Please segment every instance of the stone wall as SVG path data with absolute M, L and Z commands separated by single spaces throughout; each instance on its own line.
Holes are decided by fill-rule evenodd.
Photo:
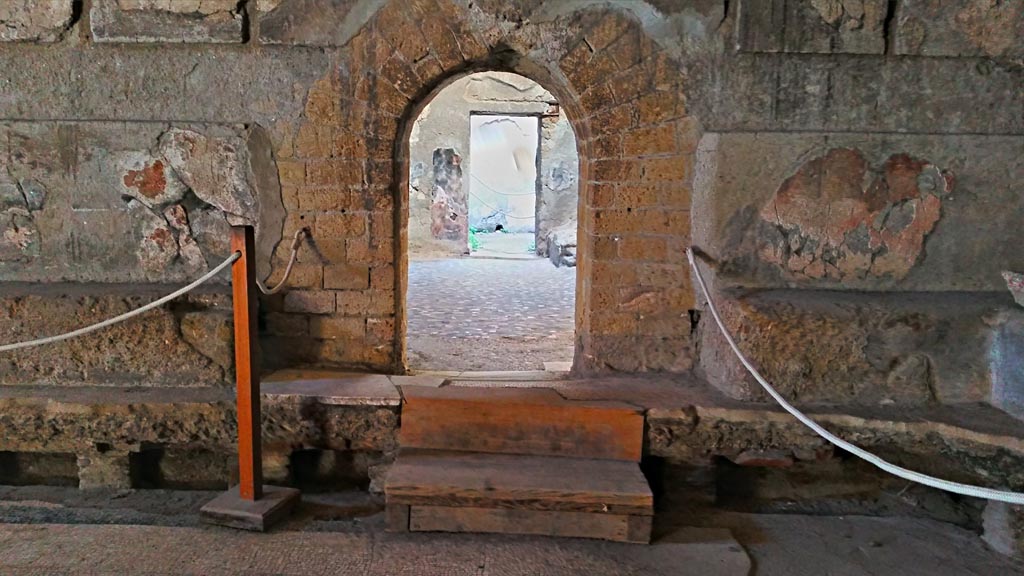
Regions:
M 761 0 L 640 1 L 286 0 L 232 1 L 50 0 L 5 3 L 0 15 L 0 282 L 21 282 L 65 306 L 89 307 L 80 295 L 102 284 L 104 294 L 130 294 L 194 277 L 223 257 L 223 223 L 243 220 L 259 225 L 261 272 L 279 279 L 294 231 L 310 230 L 288 292 L 261 302 L 261 339 L 268 367 L 309 363 L 400 371 L 404 362 L 404 289 L 411 225 L 409 135 L 432 95 L 471 72 L 494 70 L 523 74 L 548 90 L 575 131 L 580 160 L 576 369 L 583 371 L 705 371 L 721 389 L 746 394 L 701 321 L 683 250 L 693 240 L 717 261 L 713 282 L 726 306 L 758 308 L 770 319 L 784 313 L 745 299 L 744 289 L 771 290 L 796 309 L 783 320 L 798 335 L 848 313 L 821 312 L 802 294 L 857 290 L 863 310 L 918 310 L 913 303 L 893 304 L 888 294 L 951 293 L 998 315 L 1010 307 L 997 272 L 1023 268 L 1020 186 L 1024 117 L 1020 3 L 979 0 Z M 991 376 L 970 381 L 919 394 L 922 369 L 931 383 L 960 381 L 929 352 L 906 365 L 910 347 L 887 348 L 893 366 L 864 364 L 861 338 L 832 339 L 831 354 L 853 361 L 838 366 L 840 383 L 789 367 L 772 375 L 816 380 L 814 400 L 849 401 L 852 381 L 867 373 L 868 400 L 988 399 Z M 125 372 L 142 384 L 183 381 L 155 358 L 149 368 Z M 972 342 L 991 336 L 975 306 L 949 325 L 970 326 Z M 754 356 L 791 352 L 777 337 L 746 340 Z M 180 331 L 183 316 L 171 310 L 152 322 Z M 889 381 L 907 373 L 915 385 L 893 397 Z M 68 314 L 45 331 L 71 328 L 82 315 Z M 1001 342 L 1015 341 L 1009 320 L 999 325 Z M 856 330 L 878 335 L 890 329 L 867 323 Z M 26 368 L 18 381 L 49 380 Z M 11 306 L 14 316 L 32 314 L 33 307 Z M 758 320 L 736 316 L 734 329 Z
M 468 210 L 469 204 L 495 206 L 503 199 L 490 189 L 499 187 L 498 192 L 506 192 L 498 176 L 482 183 L 473 178 L 473 158 L 469 152 L 471 138 L 470 115 L 481 113 L 537 116 L 540 120 L 539 166 L 540 176 L 537 189 L 535 213 L 526 214 L 513 210 L 517 216 L 528 216 L 532 219 L 525 228 L 535 232 L 538 255 L 547 255 L 547 236 L 556 228 L 576 225 L 578 209 L 579 158 L 572 126 L 552 94 L 532 80 L 515 74 L 500 72 L 479 72 L 460 78 L 447 86 L 431 100 L 414 123 L 410 139 L 409 249 L 412 254 L 433 252 L 459 254 L 465 253 L 467 225 L 478 223 L 480 214 L 488 209 Z M 451 185 L 439 198 L 437 181 L 439 172 L 447 184 L 452 181 L 446 168 L 439 169 L 432 159 L 436 150 L 452 150 L 459 158 L 459 168 L 462 179 L 455 199 Z M 524 224 L 521 219 L 506 220 L 502 224 L 505 229 Z M 453 234 L 449 222 L 461 223 L 461 233 Z M 477 199 L 468 198 L 472 190 Z M 469 213 L 477 215 L 475 223 Z

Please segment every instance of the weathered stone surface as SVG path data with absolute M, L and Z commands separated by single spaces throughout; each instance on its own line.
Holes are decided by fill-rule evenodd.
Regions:
M 123 193 L 132 197 L 149 207 L 153 207 L 180 201 L 189 188 L 177 177 L 172 168 L 166 165 L 164 160 L 160 158 L 154 158 L 146 152 L 130 151 L 121 155 L 118 164 L 119 171 L 124 175 L 121 180 Z
M 201 123 L 244 124 L 260 119 L 272 123 L 279 120 L 294 120 L 304 107 L 304 90 L 295 87 L 310 86 L 328 67 L 328 56 L 321 50 L 296 49 L 284 51 L 219 50 L 198 46 L 179 47 L 170 59 L 165 47 L 141 45 L 129 50 L 109 45 L 74 46 L 62 44 L 30 55 L 16 51 L 0 51 L 0 91 L 5 119 L 50 120 L 57 118 L 104 119 L 118 121 L 150 121 L 171 122 L 183 119 Z M 128 130 L 124 135 L 131 138 L 133 130 Z
M 2 127 L 0 173 L 0 278 L 26 281 L 39 280 L 179 282 L 192 279 L 227 257 L 229 228 L 225 215 L 231 214 L 257 227 L 259 266 L 265 277 L 283 228 L 283 210 L 274 157 L 265 131 L 227 126 L 175 127 L 160 124 L 73 123 L 13 123 Z
M 78 455 L 79 481 L 79 488 L 84 489 L 110 488 L 119 489 L 132 489 L 129 459 L 129 453 L 109 450 L 103 451 L 94 450 L 87 453 Z
M 1004 290 L 1001 270 L 1024 265 L 1024 254 L 1009 248 L 1017 228 L 1011 223 L 1024 208 L 1014 182 L 1005 176 L 1021 168 L 1019 139 L 992 137 L 878 137 L 869 135 L 734 133 L 705 135 L 698 151 L 693 200 L 693 242 L 719 261 L 720 282 L 746 287 L 824 287 L 840 289 L 963 290 Z M 1007 231 L 1000 239 L 976 230 L 995 228 Z
M 212 360 L 227 371 L 231 371 L 234 366 L 234 344 L 233 323 L 230 310 L 221 311 L 189 312 L 181 317 L 181 328 L 182 338 L 202 354 Z
M 258 0 L 257 9 L 259 13 L 260 41 L 269 44 L 307 45 L 318 46 L 343 46 L 357 33 L 359 29 L 384 3 L 378 0 Z
M 560 228 L 550 231 L 547 238 L 548 250 L 548 256 L 552 263 L 557 267 L 567 266 L 571 267 L 577 265 L 577 227 L 575 222 L 571 222 L 567 225 L 564 225 Z
M 96 0 L 92 5 L 90 21 L 92 35 L 96 42 L 104 42 L 237 43 L 243 40 L 242 16 L 235 0 Z
M 39 254 L 41 245 L 38 228 L 35 222 L 35 216 L 43 207 L 45 201 L 46 189 L 39 183 L 31 179 L 16 180 L 6 159 L 1 159 L 0 164 L 0 266 L 4 263 L 23 263 L 35 259 Z
M 847 410 L 809 409 L 811 417 L 836 434 L 868 450 L 899 461 L 905 467 L 950 480 L 995 487 L 1018 486 L 1022 479 L 1020 463 L 1024 457 L 1018 429 L 1019 422 L 990 407 L 965 405 L 955 408 L 907 408 L 877 409 L 861 413 Z M 704 400 L 681 409 L 652 409 L 647 413 L 649 454 L 705 466 L 716 456 L 734 458 L 748 450 L 787 452 L 799 461 L 816 461 L 820 454 L 831 454 L 832 448 L 813 432 L 780 409 L 763 405 L 728 406 Z
M 304 296 L 264 300 L 275 325 L 295 310 L 287 348 L 295 362 L 360 362 L 397 368 L 403 322 L 401 311 L 405 238 L 404 169 L 401 142 L 423 97 L 464 71 L 491 66 L 532 76 L 553 92 L 577 126 L 581 144 L 580 299 L 577 365 L 593 370 L 687 369 L 694 353 L 690 338 L 693 292 L 681 255 L 695 227 L 708 226 L 718 234 L 708 248 L 721 258 L 719 285 L 887 290 L 1002 290 L 998 271 L 1023 268 L 1016 234 L 1021 204 L 1016 184 L 1024 125 L 1021 69 L 1005 59 L 868 57 L 831 51 L 877 51 L 878 36 L 868 3 L 823 1 L 771 4 L 794 10 L 780 48 L 822 53 L 734 53 L 738 16 L 754 6 L 754 2 L 504 2 L 466 3 L 447 0 L 407 3 L 391 1 L 353 3 L 343 19 L 314 20 L 281 2 L 245 3 L 250 18 L 292 17 L 285 41 L 314 43 L 352 22 L 361 5 L 374 12 L 367 24 L 321 42 L 346 44 L 326 49 L 284 45 L 255 50 L 212 46 L 178 46 L 170 58 L 165 46 L 96 44 L 83 31 L 52 47 L 5 44 L 0 53 L 0 116 L 20 120 L 0 129 L 0 158 L 6 158 L 11 181 L 37 183 L 46 198 L 36 209 L 26 199 L 32 222 L 3 225 L 18 232 L 36 227 L 26 252 L 20 237 L 12 261 L 0 262 L 0 279 L 33 282 L 181 282 L 197 268 L 196 246 L 210 265 L 226 254 L 210 252 L 225 213 L 194 194 L 148 207 L 167 224 L 152 227 L 172 234 L 174 258 L 162 274 L 146 271 L 136 255 L 144 238 L 121 196 L 126 176 L 137 201 L 158 181 L 159 136 L 171 129 L 191 131 L 211 140 L 240 136 L 235 124 L 265 125 L 270 143 L 259 158 L 288 158 L 276 173 L 289 211 L 272 214 L 257 193 L 257 213 L 287 234 L 309 223 L 334 222 L 299 254 Z M 760 245 L 743 243 L 775 193 L 806 164 L 839 148 L 858 150 L 876 171 L 896 154 L 924 160 L 956 174 L 955 187 L 907 274 L 807 278 L 758 257 Z M 712 207 L 687 205 L 691 175 L 689 157 L 700 126 L 746 140 L 711 178 Z M 213 3 L 96 2 L 94 26 L 105 26 L 102 10 L 115 6 L 118 23 L 156 18 L 204 20 L 222 17 Z M 345 315 L 382 319 L 370 344 L 309 337 L 309 312 L 331 313 L 340 308 Z M 366 270 L 369 284 L 341 298 L 323 288 L 325 266 Z M 113 157 L 133 151 L 149 154 L 145 161 L 123 170 L 111 170 Z M 896 379 L 913 380 L 923 371 L 920 359 L 909 359 L 893 369 Z M 644 205 L 600 206 L 614 180 L 611 196 L 633 193 Z M 786 196 L 808 197 L 791 186 Z
M 230 389 L 195 388 L 171 393 L 151 388 L 118 389 L 109 387 L 0 387 L 0 452 L 77 453 L 85 487 L 128 487 L 128 453 L 143 450 L 141 455 L 156 454 L 156 458 L 139 458 L 151 467 L 139 469 L 152 479 L 162 469 L 164 487 L 200 487 L 230 480 L 225 475 L 232 468 L 224 460 L 233 461 L 236 448 L 234 399 Z M 263 400 L 263 437 L 267 454 L 283 454 L 286 481 L 288 456 L 293 450 L 307 448 L 344 452 L 355 450 L 353 471 L 366 483 L 391 461 L 387 455 L 397 448 L 398 415 L 395 407 L 355 406 L 329 406 L 276 401 L 266 396 Z M 189 454 L 211 464 L 215 468 L 207 473 L 195 470 Z
M 983 532 L 982 537 L 989 546 L 1006 555 L 1020 557 L 1024 556 L 1024 508 L 1002 502 L 988 501 L 985 507 L 983 517 Z
M 192 130 L 171 129 L 162 135 L 160 141 L 160 152 L 188 188 L 192 190 L 199 199 L 233 216 L 237 216 L 248 222 L 256 222 L 256 203 L 251 184 L 251 177 L 248 165 L 247 147 L 241 138 L 229 138 L 212 139 Z
M 992 332 L 989 357 L 990 361 L 991 388 L 990 403 L 1018 417 L 1024 418 L 1024 312 L 1018 309 L 1007 311 L 987 320 Z
M 178 256 L 178 244 L 175 235 L 167 221 L 152 212 L 137 201 L 133 200 L 128 202 L 128 210 L 137 224 L 138 233 L 141 238 L 136 254 L 139 262 L 147 274 L 147 279 L 159 278 L 164 269 L 168 267 Z
M 716 301 L 723 318 L 741 349 L 770 383 L 791 401 L 814 403 L 874 404 L 883 403 L 918 404 L 988 400 L 993 385 L 990 349 L 994 320 L 1007 305 L 1006 299 L 989 295 L 861 295 L 803 291 L 782 291 L 749 295 L 717 294 Z M 733 398 L 766 399 L 766 395 L 740 364 L 708 314 L 699 324 L 701 339 L 701 363 L 711 383 Z
M 934 134 L 1024 134 L 1024 116 L 1016 112 L 1024 103 L 1024 95 L 1018 88 L 1024 80 L 1024 70 L 1015 67 L 980 64 L 974 59 L 938 58 L 861 58 L 850 56 L 763 54 L 742 53 L 730 58 L 712 60 L 698 71 L 709 81 L 693 83 L 687 93 L 687 110 L 698 118 L 706 131 L 737 131 L 834 130 L 860 133 L 883 132 Z M 971 110 L 987 110 L 985 114 L 968 113 Z
M 183 338 L 172 306 L 152 311 L 133 321 L 119 324 L 91 334 L 59 343 L 7 352 L 0 356 L 0 384 L 48 384 L 64 386 L 82 383 L 119 386 L 145 385 L 174 387 L 227 385 L 226 370 L 198 351 Z M 98 322 L 139 307 L 164 294 L 152 292 L 130 295 L 121 287 L 111 296 L 101 287 L 64 286 L 28 290 L 7 286 L 0 304 L 0 322 L 4 327 L 3 343 L 22 341 L 59 334 Z M 181 306 L 202 310 L 215 301 L 224 306 L 229 300 L 214 295 L 194 296 L 175 303 Z
M 994 0 L 906 0 L 897 3 L 895 22 L 895 53 L 902 54 L 937 56 L 979 56 L 1011 60 L 1019 60 L 1024 57 L 1024 5 L 1018 2 L 1002 2 Z
M 916 263 L 922 252 L 925 240 L 938 222 L 941 212 L 942 200 L 953 193 L 954 175 L 925 161 L 904 154 L 890 156 L 877 171 L 869 168 L 863 155 L 857 150 L 837 148 L 807 162 L 780 186 L 773 199 L 760 212 L 761 222 L 768 225 L 765 235 L 773 238 L 762 250 L 762 259 L 778 264 L 791 274 L 815 279 L 890 275 L 901 280 Z
M 0 7 L 0 41 L 25 41 L 52 42 L 60 39 L 70 25 L 73 17 L 73 0 L 6 0 Z
M 743 0 L 739 8 L 740 20 L 738 34 L 740 50 L 752 52 L 799 52 L 881 54 L 885 49 L 884 29 L 887 7 L 885 0 Z
M 430 218 L 431 223 L 430 232 L 434 239 L 451 241 L 461 246 L 467 246 L 469 229 L 468 218 L 468 190 L 464 190 L 462 163 L 462 158 L 454 148 L 439 148 L 434 150 L 432 157 L 432 170 L 433 180 L 430 187 L 431 191 Z
M 579 158 L 575 134 L 565 114 L 560 110 L 558 117 L 546 115 L 542 120 L 542 137 L 540 154 L 541 166 L 541 186 L 537 196 L 535 243 L 536 253 L 540 256 L 549 256 L 549 237 L 554 230 L 565 227 L 577 227 L 579 204 Z
M 387 376 L 331 371 L 309 370 L 282 370 L 265 377 L 260 389 L 265 396 L 273 397 L 275 401 L 312 402 L 329 405 L 353 405 L 398 406 L 401 402 L 401 395 L 396 387 Z

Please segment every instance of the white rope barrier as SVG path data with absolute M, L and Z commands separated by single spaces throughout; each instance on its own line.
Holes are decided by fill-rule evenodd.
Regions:
M 959 483 L 938 478 L 903 468 L 887 461 L 834 435 L 789 403 L 770 383 L 765 380 L 740 350 L 721 318 L 698 266 L 692 248 L 687 248 L 688 259 L 715 322 L 734 353 L 748 371 L 772 398 L 788 412 L 820 436 L 834 445 L 870 463 L 886 472 L 907 480 L 942 490 L 962 495 L 981 498 L 1015 504 L 1024 504 L 1024 493 L 999 490 Z
M 298 251 L 302 238 L 306 231 L 306 228 L 301 228 L 295 232 L 292 243 L 290 258 L 281 281 L 274 287 L 268 289 L 262 282 L 257 279 L 256 284 L 260 291 L 266 295 L 272 295 L 278 293 L 286 284 L 297 258 Z
M 63 334 L 35 340 L 9 344 L 0 345 L 0 352 L 6 352 L 34 346 L 58 342 L 87 334 L 132 318 L 158 307 L 178 297 L 187 293 L 213 278 L 241 257 L 241 252 L 235 252 L 223 262 L 195 281 L 170 294 L 139 308 L 113 318 Z

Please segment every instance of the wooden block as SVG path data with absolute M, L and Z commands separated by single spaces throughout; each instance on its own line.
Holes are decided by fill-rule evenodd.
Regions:
M 454 387 L 432 388 L 411 388 L 404 389 L 400 442 L 403 447 L 474 452 L 566 456 L 581 458 L 610 459 L 639 462 L 642 450 L 644 418 L 642 411 L 634 406 L 617 402 L 567 401 L 552 389 L 538 388 L 483 389 Z
M 200 513 L 201 522 L 235 528 L 262 532 L 287 517 L 298 504 L 301 497 L 299 489 L 264 485 L 261 490 L 262 496 L 256 500 L 242 499 L 238 485 L 230 489 L 202 507 Z
M 396 504 L 389 501 L 386 504 L 385 508 L 386 524 L 386 530 L 389 532 L 408 532 L 410 528 L 410 506 L 405 504 Z
M 389 471 L 385 486 L 388 502 L 415 505 L 571 511 L 649 516 L 653 514 L 653 495 L 638 465 L 632 462 L 621 461 L 514 455 L 411 451 L 403 449 Z
M 470 532 L 536 535 L 562 537 L 592 538 L 622 542 L 632 542 L 649 543 L 649 533 L 644 537 L 639 537 L 630 525 L 631 517 L 627 515 L 597 514 L 581 512 L 516 510 L 502 509 L 413 506 L 410 510 L 410 531 Z

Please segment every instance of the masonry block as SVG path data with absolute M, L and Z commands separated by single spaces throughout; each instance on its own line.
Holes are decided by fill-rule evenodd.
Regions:
M 813 1 L 805 0 L 743 0 L 739 10 L 738 42 L 741 50 L 752 52 L 854 53 L 859 54 L 882 54 L 885 46 L 884 23 L 887 13 L 887 0 L 858 0 L 854 1 L 832 0 Z
M 51 42 L 61 39 L 73 19 L 73 0 L 5 0 L 0 6 L 0 41 L 22 41 Z
M 90 14 L 90 22 L 93 39 L 98 42 L 143 43 L 238 43 L 244 40 L 243 21 L 238 2 L 234 0 L 94 0 Z
M 335 308 L 335 293 L 328 291 L 291 291 L 286 294 L 284 304 L 284 308 L 286 312 L 302 312 L 314 314 L 329 314 L 334 312 Z
M 799 290 L 786 290 L 749 294 L 722 292 L 714 295 L 720 313 L 738 345 L 765 378 L 788 399 L 795 402 L 849 404 L 914 404 L 988 401 L 992 388 L 989 347 L 993 332 L 988 323 L 1004 303 L 997 295 L 963 293 L 902 295 L 877 293 L 847 293 Z M 699 322 L 701 364 L 710 383 L 730 396 L 745 400 L 766 401 L 767 395 L 739 363 L 708 312 Z
M 102 451 L 97 450 L 78 455 L 79 481 L 79 489 L 109 488 L 116 489 L 132 489 L 129 456 L 128 452 L 112 451 Z
M 369 267 L 365 265 L 355 264 L 335 264 L 324 267 L 324 288 L 330 289 L 351 290 L 360 290 L 369 288 L 369 280 L 370 276 Z
M 982 518 L 983 540 L 996 551 L 1009 556 L 1024 557 L 1024 506 L 1014 505 L 1002 502 L 987 501 Z
M 1013 59 L 1024 58 L 1024 5 L 1020 2 L 1002 2 L 971 0 L 901 0 L 897 5 L 895 24 L 895 50 L 897 54 L 936 56 L 968 56 Z
M 334 0 L 260 0 L 255 4 L 258 12 L 260 35 L 260 43 L 272 44 L 322 46 L 343 46 L 356 34 L 375 9 L 352 11 L 356 3 L 351 1 L 341 2 Z

